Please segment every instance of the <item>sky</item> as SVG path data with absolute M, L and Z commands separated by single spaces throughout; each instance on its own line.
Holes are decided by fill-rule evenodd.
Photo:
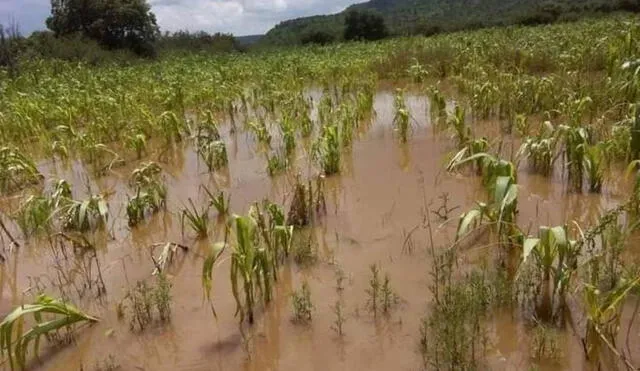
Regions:
M 341 11 L 357 0 L 148 0 L 163 32 L 180 30 L 233 33 L 238 36 L 264 33 L 283 20 L 311 15 L 336 13 Z M 22 34 L 29 35 L 32 31 L 46 29 L 44 23 L 50 11 L 50 0 L 0 0 L 0 23 L 6 24 L 15 21 L 18 25 Z

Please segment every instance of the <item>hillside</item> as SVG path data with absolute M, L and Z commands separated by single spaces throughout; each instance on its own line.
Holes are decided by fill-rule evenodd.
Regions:
M 279 45 L 299 44 L 302 37 L 306 34 L 320 30 L 331 34 L 337 39 L 341 38 L 344 27 L 344 17 L 347 12 L 353 9 L 376 11 L 382 14 L 391 32 L 396 35 L 427 34 L 442 30 L 447 31 L 519 23 L 540 23 L 566 19 L 573 19 L 585 14 L 599 12 L 608 12 L 618 10 L 637 10 L 639 1 L 635 0 L 371 0 L 367 2 L 352 5 L 341 13 L 329 15 L 321 15 L 290 20 L 282 22 L 269 31 L 261 41 L 262 44 Z

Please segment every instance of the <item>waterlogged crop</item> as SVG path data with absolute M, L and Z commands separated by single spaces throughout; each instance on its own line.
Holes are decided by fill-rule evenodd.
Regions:
M 287 49 L 266 53 L 164 56 L 150 62 L 99 67 L 48 60 L 23 61 L 18 77 L 0 80 L 0 128 L 0 192 L 2 196 L 2 237 L 21 231 L 24 239 L 41 238 L 44 243 L 24 244 L 53 254 L 49 261 L 74 268 L 56 271 L 57 281 L 93 270 L 84 255 L 94 241 L 109 248 L 122 240 L 144 241 L 136 226 L 164 208 L 163 233 L 190 232 L 203 247 L 201 285 L 212 307 L 222 294 L 234 299 L 241 332 L 282 293 L 280 282 L 290 283 L 297 270 L 284 272 L 289 261 L 333 263 L 342 256 L 362 253 L 363 259 L 349 259 L 350 264 L 370 265 L 373 256 L 350 246 L 344 228 L 359 226 L 371 216 L 360 200 L 347 199 L 369 184 L 395 183 L 388 170 L 362 171 L 363 163 L 381 159 L 362 155 L 362 146 L 389 137 L 420 151 L 429 146 L 446 149 L 446 173 L 433 172 L 438 187 L 453 182 L 471 184 L 474 175 L 482 193 L 471 203 L 452 187 L 442 209 L 432 210 L 425 199 L 417 229 L 429 230 L 433 268 L 432 304 L 421 325 L 420 343 L 426 369 L 484 369 L 491 344 L 491 310 L 508 310 L 531 326 L 522 326 L 522 332 L 542 332 L 577 337 L 584 346 L 584 356 L 595 368 L 612 369 L 612 363 L 636 370 L 634 355 L 620 344 L 621 329 L 633 327 L 638 310 L 628 317 L 621 312 L 638 291 L 639 275 L 628 260 L 630 240 L 637 228 L 640 212 L 640 114 L 637 103 L 640 96 L 640 28 L 637 16 L 619 15 L 539 27 L 518 26 L 408 38 Z M 3 326 L 2 348 L 11 367 L 24 367 L 26 345 L 35 344 L 44 325 L 59 326 L 95 320 L 60 302 L 45 298 L 33 305 L 18 306 Z M 349 336 L 359 336 L 364 321 L 352 311 L 351 295 L 311 300 L 308 289 L 295 296 L 294 312 L 308 321 L 313 307 L 314 323 L 326 323 L 325 313 L 333 302 L 334 328 L 342 337 L 344 320 L 349 319 Z M 157 293 L 142 283 L 130 288 L 131 321 L 138 330 L 152 323 L 151 307 L 164 322 L 170 319 L 172 299 L 168 275 L 159 277 Z M 369 278 L 368 305 L 378 321 L 394 321 L 403 304 L 391 286 L 405 293 L 402 275 L 384 276 L 374 264 Z M 404 228 L 393 220 L 405 203 L 379 198 L 388 211 L 381 218 L 382 229 Z M 148 271 L 162 275 L 178 243 L 172 241 Z M 464 208 L 455 230 L 431 228 L 433 214 L 445 225 L 456 208 Z M 467 260 L 465 246 L 475 253 L 482 248 L 483 267 L 456 268 Z M 585 197 L 603 199 L 593 211 L 573 212 Z M 26 335 L 16 329 L 31 312 L 39 326 Z M 60 235 L 77 241 L 72 253 L 54 244 Z M 228 292 L 213 292 L 213 280 L 228 279 Z M 410 112 L 414 99 L 423 101 L 426 110 Z M 541 205 L 552 213 L 552 226 L 537 209 Z M 246 200 L 249 193 L 281 202 Z M 406 237 L 412 253 L 419 250 L 410 232 Z M 376 246 L 388 243 L 376 233 L 370 239 Z M 183 192 L 205 189 L 204 199 Z M 406 169 L 421 168 L 424 158 L 418 158 Z M 105 236 L 93 232 L 112 224 Z M 171 203 L 175 189 L 183 203 Z M 56 315 L 55 323 L 43 322 L 50 313 Z M 359 222 L 343 224 L 346 214 Z M 7 257 L 41 256 L 27 252 Z M 318 272 L 311 263 L 303 274 Z M 114 257 L 110 250 L 95 260 Z M 621 167 L 634 177 L 620 177 Z M 566 330 L 566 323 L 574 324 L 572 333 Z M 539 344 L 538 354 L 549 353 Z

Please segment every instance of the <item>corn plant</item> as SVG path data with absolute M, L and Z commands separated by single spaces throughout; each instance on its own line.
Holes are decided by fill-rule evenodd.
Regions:
M 248 126 L 251 132 L 253 132 L 258 142 L 268 147 L 270 146 L 271 142 L 271 136 L 267 127 L 263 120 L 256 121 L 248 122 Z
M 196 233 L 198 238 L 203 238 L 209 235 L 209 212 L 210 206 L 208 205 L 199 209 L 197 208 L 192 199 L 189 199 L 189 204 L 183 208 L 181 215 L 181 224 L 182 232 L 184 235 L 185 223 Z
M 7 356 L 10 369 L 26 369 L 29 346 L 33 343 L 34 356 L 37 355 L 42 337 L 49 338 L 56 332 L 65 329 L 70 329 L 73 325 L 84 322 L 89 323 L 98 322 L 97 318 L 84 313 L 71 305 L 44 295 L 40 295 L 33 304 L 27 304 L 19 306 L 6 316 L 0 325 L 0 351 Z M 28 331 L 23 332 L 26 318 L 32 314 L 35 322 Z M 47 319 L 51 315 L 55 319 Z M 15 339 L 13 334 L 18 335 Z
M 285 225 L 284 213 L 280 207 L 270 202 L 265 202 L 262 207 L 258 204 L 253 205 L 247 216 L 234 215 L 230 223 L 231 227 L 228 231 L 231 235 L 225 242 L 214 245 L 207 257 L 203 266 L 202 281 L 206 296 L 210 301 L 210 293 L 212 285 L 212 276 L 216 263 L 225 249 L 229 248 L 231 256 L 230 274 L 232 293 L 236 302 L 236 315 L 241 323 L 247 320 L 251 325 L 254 321 L 254 310 L 258 302 L 258 294 L 265 303 L 270 303 L 273 281 L 277 280 L 277 270 L 281 257 L 286 255 L 291 247 L 293 228 Z
M 177 143 L 181 142 L 183 139 L 190 131 L 184 118 L 181 119 L 175 112 L 169 111 L 165 111 L 160 115 L 159 120 L 159 125 L 163 136 L 166 140 L 166 144 Z
M 585 146 L 585 150 L 583 164 L 587 179 L 589 183 L 589 191 L 593 193 L 601 193 L 605 170 L 608 159 L 607 158 L 607 154 L 604 146 L 600 144 L 596 145 L 589 145 Z
M 231 253 L 231 274 L 232 292 L 237 305 L 236 313 L 239 317 L 241 324 L 246 317 L 251 325 L 254 321 L 254 308 L 257 302 L 256 297 L 258 291 L 262 293 L 265 301 L 270 301 L 273 277 L 271 263 L 267 249 L 259 244 L 259 236 L 257 230 L 257 223 L 251 216 L 237 216 L 232 220 L 235 227 L 236 240 Z M 239 289 L 242 284 L 242 291 Z
M 198 153 L 207 166 L 210 172 L 216 170 L 222 169 L 228 165 L 228 157 L 225 142 L 218 140 L 220 141 L 210 141 L 201 143 L 198 148 Z
M 284 153 L 278 152 L 272 153 L 274 154 L 267 155 L 267 173 L 272 177 L 279 174 L 283 172 L 289 168 L 289 158 Z
M 41 232 L 46 232 L 50 231 L 54 209 L 50 198 L 40 196 L 29 196 L 20 206 L 13 218 L 21 230 L 23 234 L 27 237 L 37 234 Z
M 453 132 L 453 136 L 456 140 L 459 148 L 463 148 L 468 142 L 472 137 L 471 129 L 466 123 L 466 113 L 464 109 L 458 105 L 455 108 L 454 112 L 447 120 L 447 125 Z
M 4 147 L 0 147 L 0 191 L 4 193 L 15 191 L 28 185 L 39 183 L 43 177 L 37 169 L 34 162 L 18 151 L 14 148 Z
M 433 87 L 429 92 L 431 118 L 436 121 L 434 127 L 438 127 L 440 123 L 446 122 L 447 113 L 446 106 L 446 100 L 444 96 L 441 92 L 437 87 Z
M 548 321 L 552 319 L 554 307 L 554 303 L 563 307 L 566 291 L 573 273 L 577 268 L 577 261 L 580 249 L 576 241 L 570 239 L 566 226 L 558 226 L 556 227 L 540 227 L 538 237 L 525 239 L 523 243 L 522 264 L 526 263 L 530 256 L 534 257 L 536 266 L 541 273 L 541 289 L 542 297 L 538 305 L 537 311 L 540 318 Z
M 147 213 L 154 213 L 166 206 L 167 189 L 159 177 L 161 170 L 157 164 L 153 163 L 148 163 L 139 168 L 134 170 L 131 177 L 131 182 L 136 188 L 136 194 L 128 200 L 126 210 L 129 226 L 134 226 L 144 219 Z
M 518 152 L 517 156 L 528 159 L 531 167 L 535 172 L 546 176 L 550 175 L 553 170 L 554 164 L 557 158 L 556 149 L 558 141 L 553 127 L 549 121 L 546 121 L 543 125 L 543 129 L 539 135 L 533 138 L 529 137 L 525 139 Z
M 402 143 L 406 143 L 408 134 L 410 127 L 410 116 L 409 111 L 406 105 L 404 94 L 402 90 L 398 89 L 394 98 L 395 115 L 393 122 L 395 129 L 399 136 Z
M 602 353 L 607 352 L 620 353 L 617 349 L 617 340 L 619 331 L 621 326 L 622 308 L 627 298 L 640 284 L 640 276 L 638 277 L 625 277 L 612 289 L 608 291 L 603 291 L 592 284 L 585 284 L 583 290 L 587 321 L 586 326 L 586 331 L 582 341 L 585 353 L 588 359 L 595 365 L 599 365 Z M 631 369 L 635 368 L 625 358 L 625 365 Z
M 142 133 L 136 133 L 138 134 L 133 134 L 126 139 L 126 144 L 128 148 L 134 150 L 138 159 L 141 159 L 147 147 L 147 140 L 146 136 Z
M 108 221 L 109 214 L 107 201 L 100 195 L 94 195 L 84 200 L 71 200 L 60 209 L 64 228 L 84 232 L 88 231 L 99 225 L 105 226 Z
M 589 134 L 584 127 L 572 127 L 561 125 L 559 130 L 564 139 L 564 146 L 565 164 L 568 169 L 568 179 L 572 188 L 576 191 L 581 191 L 583 186 L 586 152 L 589 140 Z M 597 167 L 593 167 L 593 171 L 598 171 Z
M 219 216 L 226 216 L 229 214 L 230 202 L 230 195 L 225 198 L 225 194 L 224 191 L 219 191 L 215 194 L 209 190 L 206 186 L 202 186 L 205 192 L 209 198 L 210 205 L 215 208 Z
M 341 144 L 337 125 L 330 125 L 323 127 L 323 132 L 321 136 L 315 144 L 314 157 L 319 164 L 323 172 L 326 176 L 337 174 L 340 172 L 341 162 Z

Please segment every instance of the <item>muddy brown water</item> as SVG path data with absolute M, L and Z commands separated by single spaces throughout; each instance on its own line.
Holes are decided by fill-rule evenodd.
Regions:
M 267 176 L 265 156 L 255 151 L 256 144 L 251 135 L 241 132 L 231 135 L 226 125 L 224 136 L 230 157 L 228 173 L 208 174 L 191 146 L 186 145 L 171 152 L 164 166 L 169 197 L 167 212 L 161 212 L 133 230 L 128 227 L 124 207 L 130 190 L 126 180 L 136 161 L 95 180 L 79 161 L 66 165 L 46 161 L 40 167 L 48 179 L 65 178 L 73 185 L 77 196 L 87 195 L 87 190 L 110 193 L 109 236 L 97 234 L 98 256 L 108 295 L 97 300 L 90 290 L 76 304 L 101 319 L 97 325 L 81 328 L 74 343 L 57 349 L 44 349 L 31 367 L 44 370 L 92 370 L 111 355 L 123 370 L 420 370 L 422 362 L 418 349 L 419 327 L 431 301 L 427 236 L 422 229 L 412 235 L 413 251 L 406 251 L 406 234 L 421 223 L 425 202 L 438 208 L 440 195 L 449 194 L 452 221 L 436 226 L 436 246 L 445 247 L 453 241 L 458 214 L 485 197 L 478 179 L 468 174 L 449 174 L 444 171 L 446 154 L 455 148 L 446 133 L 435 133 L 430 123 L 426 96 L 407 95 L 407 102 L 413 117 L 413 134 L 407 146 L 399 144 L 393 133 L 393 93 L 381 90 L 375 100 L 376 119 L 355 139 L 351 153 L 345 152 L 342 175 L 326 179 L 327 212 L 311 231 L 318 250 L 318 262 L 306 267 L 290 262 L 282 268 L 271 305 L 258 308 L 256 324 L 247 330 L 248 344 L 242 341 L 228 279 L 228 261 L 223 262 L 214 273 L 213 299 L 218 316 L 216 321 L 203 295 L 201 276 L 203 257 L 210 243 L 223 238 L 218 229 L 205 241 L 196 241 L 188 231 L 182 235 L 179 212 L 188 199 L 205 202 L 200 185 L 222 189 L 231 195 L 231 210 L 236 213 L 246 212 L 251 203 L 265 198 L 286 203 L 290 200 L 294 173 L 315 173 L 304 150 L 299 151 L 294 172 L 273 178 Z M 585 226 L 594 221 L 602 211 L 617 204 L 628 193 L 629 185 L 617 175 L 609 176 L 602 195 L 568 193 L 559 170 L 551 179 L 530 174 L 520 166 L 519 224 L 535 230 L 541 224 L 557 225 L 574 220 Z M 169 272 L 172 285 L 172 319 L 168 325 L 153 325 L 141 333 L 130 332 L 128 319 L 118 320 L 115 308 L 136 281 L 149 278 L 153 269 L 149 246 L 170 241 L 182 243 L 191 248 L 172 263 Z M 8 261 L 2 266 L 0 310 L 4 316 L 13 306 L 30 300 L 29 293 L 43 287 L 54 293 L 57 273 L 50 249 L 43 241 L 29 241 L 8 255 Z M 526 325 L 511 313 L 494 313 L 489 322 L 490 342 L 488 364 L 491 368 L 521 370 L 531 366 L 529 347 L 532 340 Z M 399 306 L 388 316 L 374 317 L 366 308 L 370 264 L 376 263 L 391 277 L 391 285 L 401 300 Z M 293 323 L 290 295 L 305 279 L 310 285 L 314 307 L 312 321 L 308 326 Z M 583 353 L 575 337 L 568 335 L 561 341 L 562 355 L 555 361 L 537 365 L 542 369 L 584 369 Z M 345 307 L 344 337 L 339 337 L 332 328 L 335 317 L 332 307 L 339 297 L 336 288 L 336 272 L 340 268 L 347 277 L 342 297 Z M 461 260 L 471 265 L 491 253 L 489 247 L 479 247 L 462 254 Z M 483 123 L 476 127 L 491 139 L 498 136 L 495 123 Z

